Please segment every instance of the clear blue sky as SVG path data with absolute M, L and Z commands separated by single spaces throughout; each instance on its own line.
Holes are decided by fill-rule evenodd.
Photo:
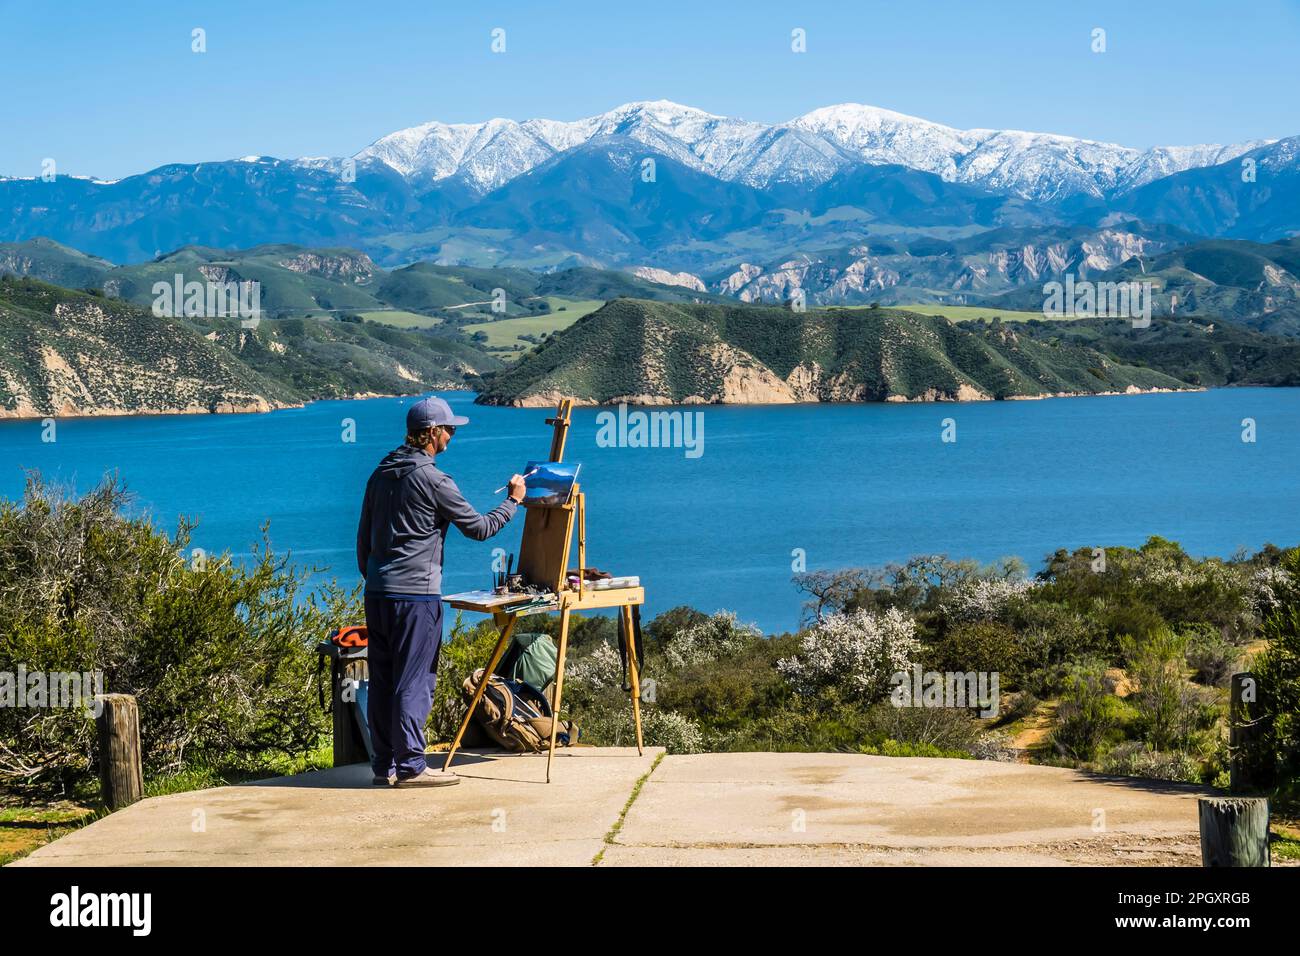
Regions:
M 726 115 L 776 123 L 825 104 L 861 101 L 961 127 L 1014 128 L 1058 132 L 1138 146 L 1232 141 L 1300 134 L 1300 0 L 1091 2 L 963 0 L 748 2 L 579 2 L 575 0 L 314 2 L 193 2 L 35 3 L 0 1 L 0 175 L 38 175 L 43 157 L 55 157 L 59 172 L 115 178 L 162 164 L 260 155 L 349 155 L 385 133 L 429 120 L 476 121 L 491 117 L 575 119 L 636 99 L 670 99 Z M 493 27 L 506 29 L 507 51 L 495 56 L 488 48 Z M 808 53 L 790 53 L 790 30 L 807 30 Z M 192 28 L 206 29 L 208 53 L 190 52 Z M 1090 52 L 1092 28 L 1107 30 L 1107 53 Z

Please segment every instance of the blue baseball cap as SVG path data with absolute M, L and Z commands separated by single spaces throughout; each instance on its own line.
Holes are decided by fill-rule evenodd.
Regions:
M 444 425 L 459 426 L 468 424 L 469 418 L 455 415 L 446 401 L 433 395 L 417 402 L 408 409 L 406 420 L 406 429 L 408 434 L 414 434 L 428 427 Z

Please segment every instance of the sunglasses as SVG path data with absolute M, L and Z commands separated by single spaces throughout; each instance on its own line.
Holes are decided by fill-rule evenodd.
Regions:
M 454 435 L 456 431 L 457 426 L 453 425 L 441 425 L 440 427 L 446 432 L 449 437 Z

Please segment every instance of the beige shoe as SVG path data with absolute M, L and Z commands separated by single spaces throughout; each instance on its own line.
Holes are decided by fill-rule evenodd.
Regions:
M 454 772 L 426 767 L 423 773 L 407 778 L 397 777 L 396 786 L 400 788 L 409 787 L 437 787 L 455 785 L 460 783 L 460 779 Z

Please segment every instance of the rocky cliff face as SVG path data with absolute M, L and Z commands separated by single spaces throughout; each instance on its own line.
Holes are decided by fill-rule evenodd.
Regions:
M 926 301 L 931 292 L 967 293 L 984 296 L 1050 281 L 1072 272 L 1078 280 L 1112 269 L 1134 258 L 1150 258 L 1169 249 L 1170 242 L 1122 230 L 1104 229 L 1080 236 L 1002 244 L 990 242 L 988 248 L 969 251 L 957 246 L 929 256 L 887 245 L 878 251 L 867 245 L 852 246 L 836 253 L 798 256 L 768 265 L 743 263 L 713 282 L 710 291 L 751 303 L 781 303 L 801 292 L 808 305 L 858 304 L 876 300 L 901 301 L 888 294 L 896 288 L 903 297 L 916 296 L 912 301 Z
M 365 285 L 371 283 L 378 269 L 368 255 L 350 252 L 333 254 L 305 251 L 296 255 L 278 260 L 278 264 L 282 267 L 301 274 L 309 274 L 332 280 L 345 280 L 357 285 Z
M 627 270 L 633 275 L 646 280 L 664 285 L 678 286 L 701 292 L 707 292 L 706 284 L 698 277 L 688 272 L 672 272 L 658 268 L 642 266 Z

